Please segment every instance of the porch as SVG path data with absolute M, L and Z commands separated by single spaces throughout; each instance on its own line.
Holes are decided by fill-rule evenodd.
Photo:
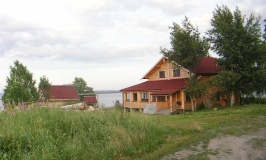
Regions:
M 191 104 L 189 99 L 187 98 L 184 90 L 179 90 L 178 92 L 170 94 L 156 94 L 160 92 L 152 91 L 145 91 L 147 92 L 139 91 L 123 92 L 123 105 L 125 109 L 142 111 L 149 106 L 154 106 L 156 113 L 160 113 L 159 112 L 164 110 L 168 110 L 172 113 L 178 112 L 182 112 L 186 110 L 191 110 Z

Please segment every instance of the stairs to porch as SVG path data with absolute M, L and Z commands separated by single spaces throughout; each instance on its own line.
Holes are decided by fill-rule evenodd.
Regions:
M 142 111 L 146 114 L 156 114 L 157 113 L 156 110 L 157 106 L 154 104 L 146 104 L 145 109 Z
M 171 113 L 171 109 L 162 109 L 157 112 L 156 109 L 157 111 L 157 106 L 154 104 L 146 104 L 145 109 L 144 107 L 143 113 L 148 114 L 155 114 L 170 115 Z

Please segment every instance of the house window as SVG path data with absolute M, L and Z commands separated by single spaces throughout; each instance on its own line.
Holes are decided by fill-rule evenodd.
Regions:
M 156 96 L 152 96 L 152 102 L 156 102 Z
M 148 101 L 148 93 L 141 93 L 141 100 L 144 101 Z
M 126 101 L 130 101 L 130 94 L 128 93 L 126 93 Z
M 158 102 L 165 102 L 166 100 L 166 96 L 158 96 L 157 98 Z
M 173 72 L 173 76 L 176 77 L 180 77 L 180 69 L 174 69 Z
M 165 78 L 165 71 L 159 71 L 159 78 Z
M 137 101 L 137 93 L 133 93 L 133 101 Z
M 160 102 L 165 102 L 166 100 L 166 96 L 156 96 L 152 96 L 152 102 L 156 102 L 156 97 L 157 97 L 157 101 Z

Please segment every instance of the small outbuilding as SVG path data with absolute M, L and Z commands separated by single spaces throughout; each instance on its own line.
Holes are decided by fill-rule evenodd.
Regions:
M 84 101 L 83 99 L 84 103 L 86 103 L 87 105 L 94 106 L 97 104 L 97 98 L 94 94 L 94 96 L 84 96 Z
M 49 98 L 50 96 L 49 100 L 52 101 L 79 101 L 80 98 L 76 90 L 75 86 L 71 85 L 53 85 L 52 84 L 50 93 Z

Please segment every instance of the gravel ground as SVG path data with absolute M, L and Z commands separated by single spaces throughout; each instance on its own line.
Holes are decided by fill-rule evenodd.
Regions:
M 261 128 L 261 129 L 254 131 L 248 133 L 240 136 L 228 135 L 220 135 L 215 138 L 210 140 L 206 147 L 203 147 L 204 143 L 203 142 L 199 143 L 196 147 L 190 147 L 190 149 L 185 149 L 166 156 L 161 158 L 162 160 L 187 159 L 197 159 L 197 157 L 201 160 L 203 155 L 206 159 L 215 160 L 266 160 L 266 128 Z

